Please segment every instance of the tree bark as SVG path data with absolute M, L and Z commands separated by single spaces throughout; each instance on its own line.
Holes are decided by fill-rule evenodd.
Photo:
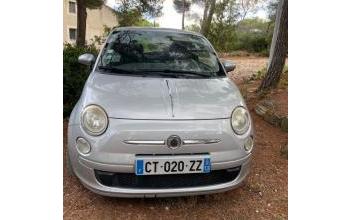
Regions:
M 276 15 L 274 31 L 271 45 L 270 52 L 268 67 L 266 75 L 262 81 L 258 91 L 264 91 L 273 88 L 277 86 L 280 80 L 285 63 L 285 61 L 288 49 L 288 0 L 280 0 L 277 11 Z
M 86 8 L 86 4 L 85 0 L 77 0 L 77 28 L 76 45 L 82 47 L 86 46 L 85 45 L 86 29 L 86 21 L 87 15 Z
M 201 31 L 201 33 L 205 36 L 207 36 L 209 32 L 212 19 L 213 15 L 215 11 L 215 6 L 216 0 L 209 0 L 211 1 L 210 4 L 209 12 L 205 20 L 204 22 L 203 20 L 204 25 Z
M 200 31 L 204 36 L 204 28 L 208 14 L 209 8 L 209 0 L 205 0 L 204 10 L 203 13 L 203 17 L 201 25 L 201 29 Z
M 183 0 L 183 5 L 182 18 L 182 30 L 184 30 L 184 25 L 185 11 L 185 0 Z

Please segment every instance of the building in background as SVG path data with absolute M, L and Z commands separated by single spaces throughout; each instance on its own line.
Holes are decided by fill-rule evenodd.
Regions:
M 102 9 L 97 9 L 93 10 L 87 9 L 86 34 L 86 40 L 89 44 L 95 36 L 102 36 L 104 32 L 104 27 L 106 26 L 110 28 L 114 27 L 118 25 L 117 16 L 113 9 L 105 5 L 100 8 Z M 75 0 L 64 0 L 63 13 L 63 39 L 64 43 L 68 43 L 72 44 L 75 43 L 77 34 L 77 6 Z

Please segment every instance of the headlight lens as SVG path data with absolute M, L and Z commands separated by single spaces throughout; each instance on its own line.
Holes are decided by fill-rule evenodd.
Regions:
M 247 110 L 243 107 L 237 107 L 232 113 L 231 121 L 232 127 L 235 133 L 240 135 L 245 133 L 249 128 L 250 124 L 249 114 Z
M 93 135 L 95 136 L 100 135 L 105 132 L 106 129 L 108 124 L 108 119 L 107 115 L 104 110 L 100 107 L 96 105 L 89 105 L 83 110 L 81 118 L 82 127 L 88 134 Z

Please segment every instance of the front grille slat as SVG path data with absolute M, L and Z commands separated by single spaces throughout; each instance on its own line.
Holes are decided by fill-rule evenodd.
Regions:
M 161 175 L 138 176 L 133 173 L 117 173 L 95 170 L 95 175 L 98 181 L 102 184 L 106 186 L 112 187 L 131 188 L 146 189 L 175 188 L 192 187 L 212 185 L 224 183 L 232 181 L 237 178 L 237 177 L 240 172 L 241 166 L 225 170 L 215 170 L 208 173 L 181 174 Z

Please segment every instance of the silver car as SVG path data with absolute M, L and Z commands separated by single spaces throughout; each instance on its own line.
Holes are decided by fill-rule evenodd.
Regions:
M 249 112 L 237 86 L 226 75 L 235 68 L 235 64 L 229 61 L 220 61 L 214 49 L 206 38 L 197 33 L 171 29 L 139 28 L 115 28 L 109 35 L 97 58 L 90 54 L 84 54 L 79 57 L 79 62 L 90 66 L 92 70 L 81 95 L 71 114 L 68 127 L 68 161 L 69 167 L 85 187 L 98 194 L 117 197 L 161 197 L 184 196 L 222 192 L 239 186 L 248 175 L 253 145 L 253 126 Z

